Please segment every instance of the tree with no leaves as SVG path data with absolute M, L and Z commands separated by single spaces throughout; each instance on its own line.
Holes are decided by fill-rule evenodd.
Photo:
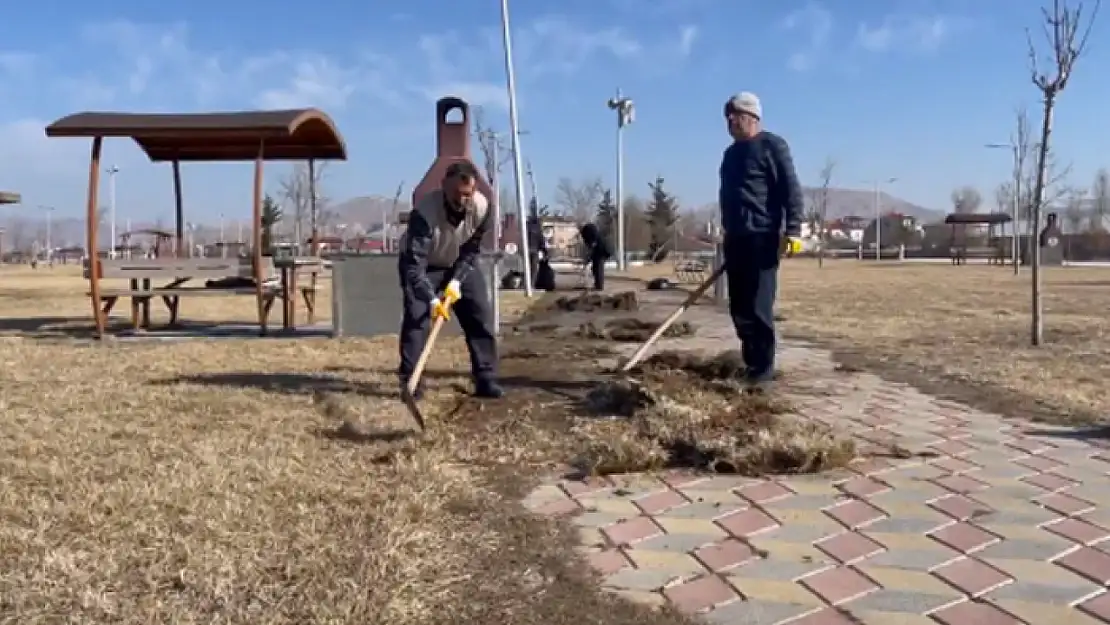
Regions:
M 1110 212 L 1110 173 L 1105 169 L 1098 169 L 1091 191 L 1091 207 L 1088 229 L 1092 232 L 1103 233 L 1107 231 L 1106 219 Z
M 559 179 L 555 189 L 555 204 L 564 215 L 572 217 L 575 221 L 581 224 L 590 220 L 603 195 L 604 187 L 600 178 L 589 178 L 577 184 L 567 176 Z
M 327 204 L 327 199 L 322 190 L 322 183 L 326 174 L 328 161 L 315 162 L 311 172 L 307 163 L 296 163 L 288 175 L 279 181 L 280 195 L 292 207 L 293 232 L 296 243 L 300 245 L 305 241 L 304 230 L 308 230 L 312 237 L 314 250 L 316 246 L 316 240 L 319 230 L 319 213 Z M 316 197 L 314 203 L 312 196 L 314 192 Z
M 979 191 L 975 188 L 966 184 L 952 191 L 951 198 L 953 206 L 953 212 L 959 214 L 972 214 L 977 212 L 982 205 L 982 197 Z
M 1054 107 L 1059 96 L 1066 87 L 1073 73 L 1076 62 L 1084 53 L 1101 1 L 1095 0 L 1088 16 L 1083 2 L 1077 2 L 1073 8 L 1068 0 L 1052 0 L 1050 7 L 1042 9 L 1042 27 L 1050 49 L 1047 55 L 1049 67 L 1044 69 L 1031 35 L 1027 32 L 1031 78 L 1042 97 L 1042 120 L 1035 181 L 1032 198 L 1032 220 L 1038 230 L 1044 204 Z M 1043 344 L 1043 312 L 1041 292 L 1040 247 L 1034 244 L 1032 258 L 1032 301 L 1031 342 L 1034 347 Z
M 474 107 L 473 112 L 473 131 L 483 155 L 483 163 L 488 182 L 491 186 L 495 185 L 502 169 L 512 158 L 511 146 L 504 133 L 497 132 L 485 122 L 484 113 L 482 107 Z
M 818 191 L 816 198 L 816 209 L 818 220 L 816 232 L 818 239 L 818 266 L 823 267 L 827 235 L 826 225 L 828 217 L 828 211 L 832 178 L 835 170 L 836 162 L 832 157 L 828 157 L 820 173 L 821 186 Z

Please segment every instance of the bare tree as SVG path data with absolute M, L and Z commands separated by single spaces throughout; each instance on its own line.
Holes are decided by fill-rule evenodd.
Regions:
M 501 133 L 494 130 L 486 122 L 482 107 L 474 107 L 473 112 L 473 131 L 483 155 L 483 163 L 489 185 L 494 185 L 501 170 L 512 158 L 511 143 L 505 133 Z
M 285 213 L 292 217 L 293 237 L 299 246 L 304 240 L 304 233 L 306 229 L 315 237 L 319 229 L 319 211 L 328 205 L 328 199 L 323 190 L 323 182 L 326 176 L 328 161 L 315 162 L 311 176 L 307 163 L 295 163 L 289 174 L 279 181 L 280 196 L 290 205 L 291 210 Z M 312 190 L 315 190 L 316 202 L 312 201 Z
M 8 220 L 6 231 L 9 244 L 9 250 L 12 252 L 26 252 L 28 247 L 27 232 L 27 222 L 22 218 L 16 217 Z
M 1107 228 L 1106 223 L 1107 216 L 1110 212 L 1110 172 L 1103 168 L 1098 170 L 1091 190 L 1090 217 L 1088 229 L 1093 232 L 1105 232 Z
M 1039 229 L 1048 173 L 1047 169 L 1054 109 L 1058 96 L 1066 87 L 1072 75 L 1075 64 L 1085 51 L 1090 33 L 1098 13 L 1100 0 L 1095 0 L 1090 15 L 1085 15 L 1083 1 L 1077 2 L 1073 8 L 1067 0 L 1052 0 L 1050 8 L 1042 8 L 1043 31 L 1050 49 L 1047 55 L 1049 68 L 1042 70 L 1041 60 L 1031 34 L 1027 31 L 1031 80 L 1042 95 L 1042 122 L 1038 152 L 1037 171 L 1032 200 L 1033 224 Z M 1032 301 L 1031 342 L 1034 347 L 1043 344 L 1043 314 L 1041 290 L 1040 248 L 1038 244 L 1033 247 L 1032 262 Z
M 953 206 L 953 211 L 958 214 L 972 214 L 977 212 L 982 205 L 983 198 L 978 190 L 974 187 L 965 185 L 954 190 L 951 195 L 951 199 Z
M 577 184 L 569 178 L 564 177 L 559 179 L 554 192 L 554 202 L 564 215 L 571 216 L 577 223 L 584 223 L 590 220 L 604 193 L 604 187 L 600 178 L 592 178 L 584 180 Z
M 832 157 L 828 157 L 820 173 L 821 186 L 818 193 L 816 206 L 819 219 L 817 232 L 818 240 L 818 266 L 823 267 L 826 245 L 827 231 L 826 227 L 830 195 L 831 183 L 836 164 Z
M 1070 233 L 1076 233 L 1081 230 L 1085 215 L 1085 208 L 1087 201 L 1087 190 L 1078 187 L 1068 189 L 1064 206 L 1064 222 L 1068 228 Z M 1070 242 L 1071 236 L 1066 239 Z

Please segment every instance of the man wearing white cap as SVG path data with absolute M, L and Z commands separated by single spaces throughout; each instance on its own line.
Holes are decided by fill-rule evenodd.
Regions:
M 721 180 L 719 198 L 724 234 L 723 244 L 730 302 L 730 311 L 742 348 L 748 385 L 754 390 L 764 389 L 773 380 L 776 339 L 773 320 L 779 262 L 783 253 L 796 253 L 800 248 L 800 234 L 804 208 L 803 194 L 787 142 L 782 137 L 762 129 L 762 106 L 756 94 L 744 92 L 729 99 L 723 110 L 733 142 L 724 152 L 720 172 Z

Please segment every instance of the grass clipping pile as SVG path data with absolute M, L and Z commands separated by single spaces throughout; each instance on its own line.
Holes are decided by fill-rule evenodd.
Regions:
M 743 365 L 737 352 L 731 351 L 707 358 L 684 352 L 663 352 L 647 360 L 639 370 L 640 380 L 611 381 L 589 392 L 585 402 L 591 412 L 612 418 L 586 421 L 575 428 L 587 446 L 577 463 L 590 474 L 608 474 L 655 470 L 671 467 L 686 467 L 731 474 L 758 475 L 773 473 L 813 473 L 845 466 L 857 455 L 853 440 L 836 434 L 829 426 L 793 415 L 791 405 L 773 394 L 754 394 L 742 392 Z

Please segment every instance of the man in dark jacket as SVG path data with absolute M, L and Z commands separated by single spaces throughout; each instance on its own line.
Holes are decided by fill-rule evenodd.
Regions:
M 733 142 L 725 151 L 720 169 L 720 189 L 719 198 L 724 236 L 723 244 L 730 302 L 730 312 L 740 341 L 749 386 L 761 389 L 773 380 L 776 338 L 773 318 L 780 258 L 785 252 L 798 252 L 803 214 L 803 194 L 788 145 L 782 137 L 762 129 L 762 107 L 757 95 L 745 92 L 729 99 L 723 110 Z
M 586 258 L 589 263 L 594 283 L 594 289 L 599 291 L 604 289 L 605 275 L 605 264 L 613 254 L 610 247 L 595 223 L 587 223 L 580 228 L 580 236 L 586 249 Z

